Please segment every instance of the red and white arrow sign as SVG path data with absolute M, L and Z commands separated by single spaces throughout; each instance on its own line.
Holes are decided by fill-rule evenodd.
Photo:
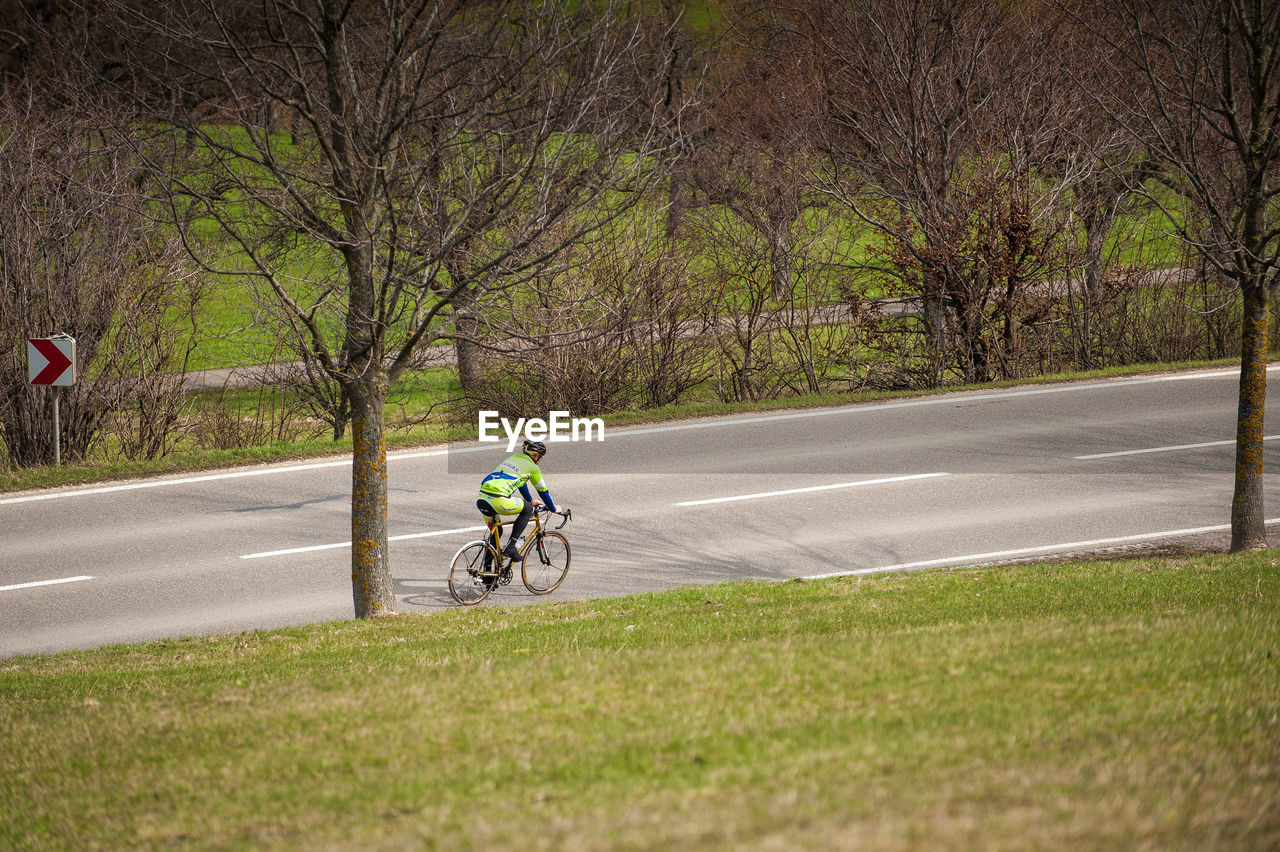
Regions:
M 68 338 L 28 339 L 29 383 L 35 385 L 69 386 L 75 383 L 75 339 Z

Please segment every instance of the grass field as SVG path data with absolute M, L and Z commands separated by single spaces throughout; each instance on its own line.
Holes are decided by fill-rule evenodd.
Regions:
M 1045 848 L 1272 849 L 1280 847 L 1280 556 L 1183 555 L 1138 561 L 1036 565 L 852 579 L 715 586 L 601 601 L 467 610 L 0 661 L 0 848 L 259 847 L 548 849 L 785 848 Z

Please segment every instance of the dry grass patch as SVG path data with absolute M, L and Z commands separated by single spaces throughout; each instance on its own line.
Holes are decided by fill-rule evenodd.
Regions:
M 1036 847 L 1275 848 L 1280 841 L 1280 571 L 1267 554 L 1039 565 L 815 582 L 745 583 L 602 601 L 472 610 L 9 660 L 0 670 L 0 847 L 13 848 L 323 846 L 547 849 Z

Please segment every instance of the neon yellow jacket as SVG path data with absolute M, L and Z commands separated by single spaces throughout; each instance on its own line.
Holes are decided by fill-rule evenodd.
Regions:
M 546 480 L 537 464 L 522 451 L 510 456 L 482 480 L 480 490 L 482 494 L 500 497 L 509 497 L 518 489 L 525 499 L 531 501 L 532 496 L 527 484 L 532 483 L 550 510 L 554 512 L 556 508 L 549 491 Z

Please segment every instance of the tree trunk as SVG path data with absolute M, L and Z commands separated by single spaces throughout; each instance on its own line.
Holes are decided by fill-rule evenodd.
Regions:
M 482 351 L 475 341 L 480 331 L 480 321 L 470 313 L 474 310 L 478 302 L 478 296 L 472 289 L 468 288 L 459 292 L 454 300 L 455 310 L 459 312 L 467 312 L 467 316 L 458 317 L 455 328 L 454 347 L 461 390 L 465 397 L 475 393 L 483 380 Z
M 674 239 L 677 235 L 684 218 L 684 213 L 687 203 L 685 183 L 682 177 L 677 174 L 672 174 L 669 179 L 669 200 L 665 225 L 665 234 L 668 239 Z
M 470 396 L 477 390 L 483 379 L 483 371 L 481 365 L 481 350 L 470 337 L 478 330 L 478 324 L 472 319 L 458 321 L 458 335 L 454 340 L 460 385 L 463 395 Z
M 945 287 L 948 292 L 950 305 L 955 314 L 956 330 L 955 344 L 966 384 L 977 384 L 989 381 L 989 363 L 983 334 L 982 309 L 966 282 L 953 277 Z
M 351 417 L 351 408 L 350 399 L 346 389 L 340 386 L 337 392 L 338 398 L 332 413 L 333 441 L 340 441 L 344 436 Z
M 1019 348 L 1020 342 L 1015 307 L 1015 301 L 1019 288 L 1019 283 L 1016 277 L 1012 276 L 1007 280 L 1002 302 L 998 305 L 1003 320 L 1002 341 L 1002 349 L 999 353 L 1000 378 L 1005 379 L 1018 378 L 1021 372 L 1019 368 L 1020 358 Z
M 1244 287 L 1244 306 L 1234 491 L 1231 516 L 1231 552 L 1259 550 L 1267 547 L 1265 524 L 1263 482 L 1263 446 L 1269 318 L 1269 301 L 1267 289 L 1255 282 Z
M 1084 276 L 1085 291 L 1087 302 L 1091 305 L 1099 303 L 1103 297 L 1103 250 L 1107 234 L 1110 229 L 1111 218 L 1095 211 L 1085 215 L 1085 243 Z
M 943 300 L 943 289 L 935 276 L 926 270 L 922 278 L 922 287 L 921 300 L 926 344 L 931 361 L 929 387 L 937 387 L 941 386 L 947 358 L 948 344 L 946 306 Z
M 1085 212 L 1085 244 L 1083 278 L 1083 296 L 1080 306 L 1081 336 L 1080 363 L 1084 369 L 1092 369 L 1102 358 L 1101 345 L 1094 343 L 1092 323 L 1095 308 L 1101 304 L 1103 297 L 1103 269 L 1102 252 L 1109 223 L 1097 209 Z
M 360 380 L 370 386 L 352 394 L 353 465 L 352 470 L 352 575 L 355 616 L 361 618 L 395 614 L 396 608 L 388 556 L 387 523 L 388 506 L 386 450 L 383 415 L 385 394 L 378 385 L 380 376 Z
M 770 209 L 768 213 L 767 225 L 772 276 L 771 283 L 773 297 L 778 303 L 788 302 L 794 298 L 795 282 L 793 274 L 790 229 L 790 217 L 781 212 Z

